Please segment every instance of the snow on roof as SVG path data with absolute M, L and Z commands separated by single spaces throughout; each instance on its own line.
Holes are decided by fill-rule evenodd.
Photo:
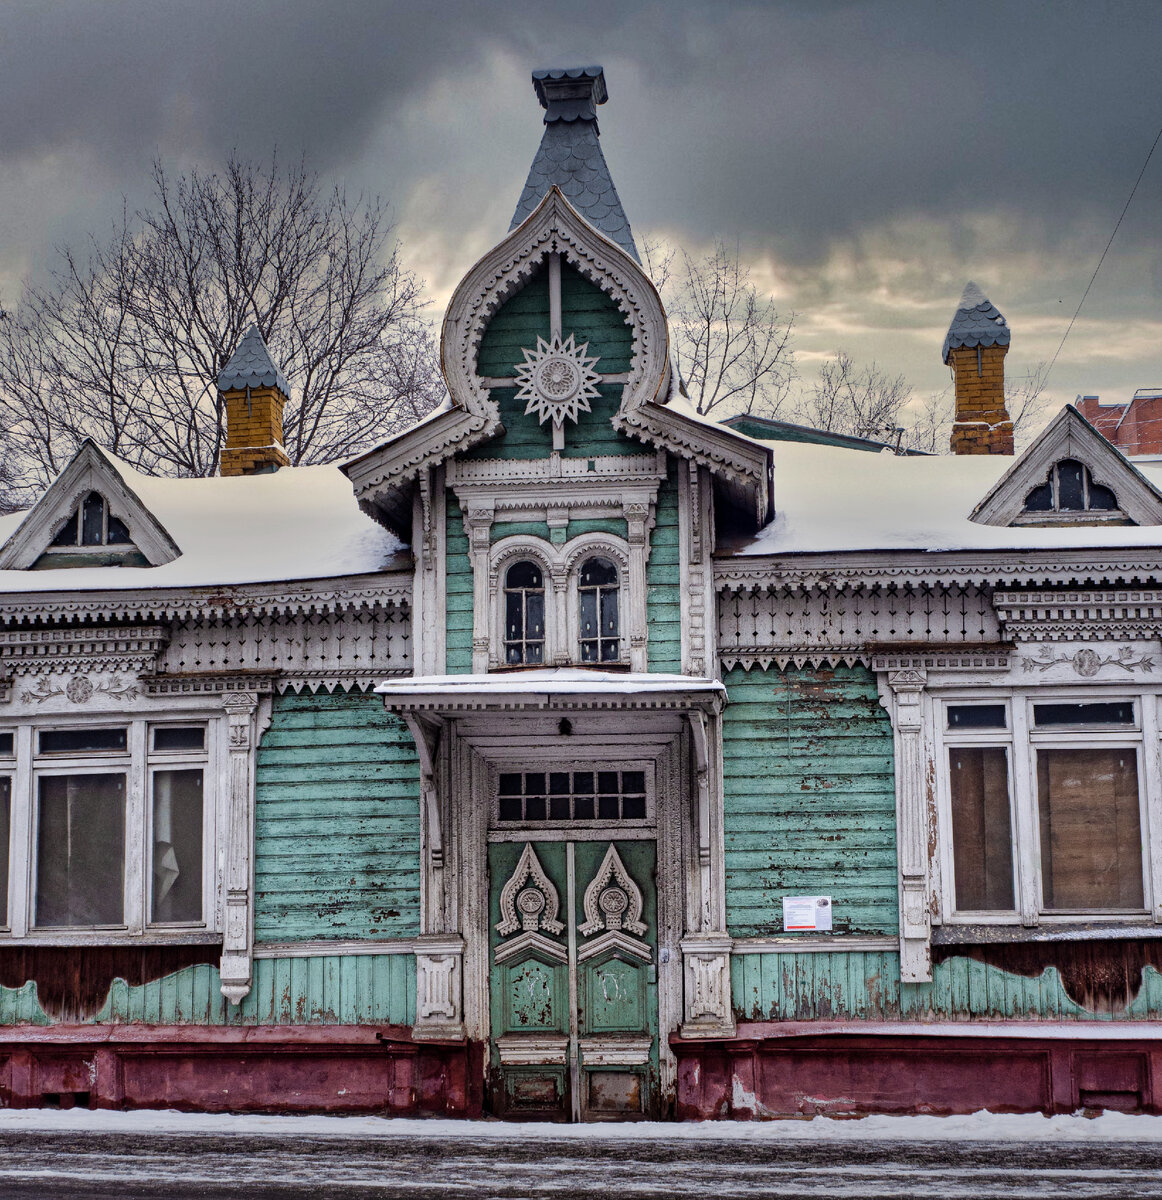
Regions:
M 775 519 L 750 540 L 732 546 L 735 554 L 754 555 L 876 550 L 1051 549 L 1060 548 L 1162 546 L 1162 526 L 998 527 L 971 522 L 968 515 L 1015 461 L 1009 456 L 900 456 L 805 443 L 769 442 L 774 454 Z M 1162 465 L 1137 462 L 1137 466 L 1150 482 L 1162 486 Z
M 182 552 L 174 561 L 155 567 L 93 567 L 65 569 L 0 571 L 0 593 L 184 587 L 278 582 L 371 573 L 381 570 L 401 545 L 398 539 L 359 510 L 350 482 L 335 465 L 283 468 L 275 473 L 223 478 L 172 479 L 147 476 L 107 454 L 124 481 L 169 533 Z M 0 543 L 8 539 L 28 514 L 20 513 L 0 518 Z

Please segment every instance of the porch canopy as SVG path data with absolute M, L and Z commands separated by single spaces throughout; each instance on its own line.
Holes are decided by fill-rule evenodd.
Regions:
M 721 712 L 726 700 L 726 689 L 720 681 L 672 674 L 611 672 L 573 668 L 544 668 L 481 674 L 419 676 L 386 680 L 375 688 L 389 711 L 404 713 L 429 713 L 627 709 Z

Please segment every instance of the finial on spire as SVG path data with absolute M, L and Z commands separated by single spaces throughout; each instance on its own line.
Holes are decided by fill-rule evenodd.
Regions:
M 547 110 L 543 120 L 546 125 L 559 121 L 570 122 L 579 120 L 596 122 L 596 106 L 605 103 L 608 98 L 603 70 L 600 65 L 585 67 L 535 70 L 532 74 L 533 85 L 540 103 Z

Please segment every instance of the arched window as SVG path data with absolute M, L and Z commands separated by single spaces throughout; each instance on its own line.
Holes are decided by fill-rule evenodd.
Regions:
M 1118 503 L 1114 492 L 1107 487 L 1093 482 L 1089 469 L 1075 459 L 1062 459 L 1052 467 L 1046 482 L 1033 489 L 1026 497 L 1024 511 L 1030 513 L 1050 512 L 1079 513 L 1090 511 L 1110 512 L 1118 510 Z
M 619 582 L 617 568 L 605 557 L 588 558 L 582 566 L 578 579 L 580 656 L 583 663 L 620 661 Z
M 87 546 L 122 545 L 131 543 L 129 532 L 124 522 L 112 514 L 102 496 L 95 491 L 87 494 L 53 540 L 52 546 Z
M 505 662 L 509 665 L 544 663 L 545 625 L 545 599 L 542 569 L 532 561 L 521 561 L 509 567 L 505 576 Z

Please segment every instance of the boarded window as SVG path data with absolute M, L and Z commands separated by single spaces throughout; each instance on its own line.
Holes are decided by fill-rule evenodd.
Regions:
M 41 776 L 39 783 L 39 815 L 38 819 L 36 921 L 37 926 L 83 926 L 124 924 L 125 777 L 124 773 Z
M 202 918 L 203 771 L 198 769 L 155 771 L 153 775 L 153 892 L 152 921 L 156 923 L 185 922 L 200 922 Z
M 8 926 L 9 854 L 11 817 L 11 778 L 7 776 L 0 776 L 0 926 Z
M 1014 906 L 1013 861 L 1007 754 L 1005 747 L 954 747 L 949 752 L 956 908 L 960 911 L 1012 910 Z
M 1140 817 L 1136 754 L 1128 748 L 1038 749 L 1037 762 L 1043 904 L 1047 910 L 1139 909 L 1144 908 Z

